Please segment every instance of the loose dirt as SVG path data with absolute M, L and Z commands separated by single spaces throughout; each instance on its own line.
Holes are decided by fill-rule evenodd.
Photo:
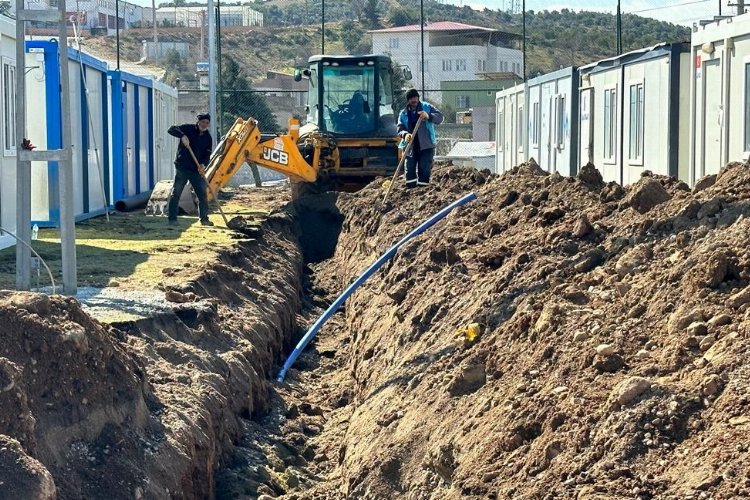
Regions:
M 362 498 L 374 499 L 525 498 L 749 498 L 750 356 L 750 166 L 734 163 L 690 190 L 684 183 L 648 174 L 628 189 L 605 183 L 590 165 L 574 180 L 548 174 L 530 162 L 500 177 L 467 169 L 437 168 L 432 187 L 408 191 L 397 185 L 382 208 L 383 180 L 355 194 L 327 195 L 270 215 L 257 240 L 239 241 L 194 277 L 167 288 L 175 302 L 173 310 L 144 320 L 105 325 L 90 319 L 72 299 L 5 292 L 0 300 L 0 312 L 8 340 L 0 352 L 0 442 L 0 488 L 8 497 L 71 498 Z M 402 248 L 394 260 L 373 276 L 334 316 L 282 384 L 271 382 L 282 356 L 344 287 L 393 243 L 439 209 L 472 190 L 480 197 Z
M 385 212 L 377 204 L 383 193 L 377 182 L 356 195 L 340 194 L 337 205 L 344 218 L 335 256 L 315 267 L 318 288 L 338 292 L 387 247 L 441 207 L 474 189 L 480 198 L 405 247 L 388 267 L 375 275 L 351 299 L 278 392 L 277 409 L 256 433 L 275 436 L 264 455 L 275 487 L 252 492 L 287 498 L 734 498 L 750 496 L 749 442 L 750 420 L 750 248 L 750 166 L 733 163 L 691 192 L 684 183 L 647 174 L 629 189 L 605 183 L 590 165 L 574 180 L 546 174 L 532 162 L 499 177 L 470 170 L 440 169 L 432 187 L 416 191 L 395 190 Z

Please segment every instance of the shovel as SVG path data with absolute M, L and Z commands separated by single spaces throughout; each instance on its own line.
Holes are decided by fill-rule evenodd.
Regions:
M 418 131 L 423 120 L 422 116 L 420 116 L 411 135 L 411 137 L 404 150 L 404 152 L 399 163 L 389 186 L 385 194 L 381 204 L 384 205 L 386 201 L 391 189 L 395 183 L 407 157 L 411 150 L 412 145 Z
M 193 160 L 195 164 L 197 169 L 205 183 L 213 198 L 216 202 L 217 206 L 226 226 L 229 227 L 229 222 L 223 210 L 216 194 L 212 187 L 205 176 L 204 172 L 193 151 L 189 144 L 185 146 Z

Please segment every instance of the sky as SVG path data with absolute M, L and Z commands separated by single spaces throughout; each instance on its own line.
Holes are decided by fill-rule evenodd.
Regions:
M 646 17 L 650 17 L 678 24 L 691 25 L 701 19 L 710 19 L 715 15 L 719 15 L 719 4 L 722 3 L 722 14 L 735 13 L 737 8 L 727 6 L 728 0 L 621 0 L 621 8 L 624 13 L 631 13 Z M 567 1 L 555 0 L 526 0 L 526 9 L 538 11 L 545 10 L 559 10 L 566 8 L 573 10 L 588 10 L 615 13 L 618 0 L 571 0 Z M 512 3 L 518 4 L 520 0 L 443 0 L 456 5 L 468 5 L 474 8 L 509 9 Z

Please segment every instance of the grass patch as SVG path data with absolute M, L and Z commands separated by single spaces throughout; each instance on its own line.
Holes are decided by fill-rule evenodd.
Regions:
M 129 213 L 111 213 L 109 222 L 102 216 L 87 220 L 76 225 L 76 242 L 78 285 L 95 287 L 118 286 L 130 289 L 156 289 L 160 283 L 170 285 L 170 275 L 163 270 L 170 268 L 183 268 L 178 280 L 184 281 L 198 274 L 203 263 L 212 261 L 220 251 L 236 241 L 232 236 L 233 232 L 225 227 L 220 213 L 211 214 L 210 218 L 215 223 L 214 227 L 202 227 L 196 217 L 180 217 L 178 226 L 169 227 L 164 217 L 147 216 L 140 211 Z M 50 268 L 59 286 L 62 279 L 60 237 L 59 230 L 41 228 L 38 240 L 32 242 L 32 246 L 41 256 Z M 0 289 L 15 289 L 16 253 L 15 246 L 0 251 Z M 221 204 L 229 219 L 235 215 L 253 215 L 258 222 L 267 215 L 267 211 L 238 205 L 231 203 Z M 36 270 L 32 271 L 32 287 L 50 285 L 46 271 L 42 268 L 37 281 Z

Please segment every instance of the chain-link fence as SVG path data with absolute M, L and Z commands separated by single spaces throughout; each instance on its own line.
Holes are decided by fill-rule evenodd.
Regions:
M 462 1 L 405 0 L 396 5 L 380 0 L 302 0 L 280 4 L 250 4 L 257 15 L 243 27 L 241 19 L 230 27 L 222 16 L 224 7 L 218 6 L 217 43 L 221 68 L 217 83 L 217 102 L 220 112 L 216 124 L 224 133 L 236 117 L 258 119 L 264 132 L 284 131 L 291 116 L 306 120 L 307 80 L 293 81 L 293 68 L 305 66 L 309 57 L 316 54 L 348 54 L 387 53 L 392 57 L 395 67 L 408 67 L 413 78 L 406 80 L 395 70 L 393 82 L 397 105 L 403 103 L 403 93 L 411 86 L 419 90 L 424 99 L 440 107 L 446 118 L 440 133 L 449 146 L 457 140 L 494 140 L 494 129 L 482 118 L 491 114 L 497 92 L 531 78 L 566 67 L 582 65 L 659 43 L 690 40 L 690 24 L 719 15 L 735 14 L 737 9 L 717 0 L 638 0 L 589 2 L 575 0 L 562 10 L 548 10 L 554 3 L 541 0 L 476 0 L 472 5 L 483 10 L 462 5 Z M 154 46 L 154 53 L 162 54 L 157 62 L 167 70 L 167 77 L 180 88 L 180 118 L 193 120 L 196 113 L 208 109 L 206 12 L 185 12 L 201 26 L 186 24 L 177 28 L 158 22 L 158 44 L 173 44 L 165 52 Z M 181 9 L 173 4 L 162 4 L 164 19 L 180 21 Z

